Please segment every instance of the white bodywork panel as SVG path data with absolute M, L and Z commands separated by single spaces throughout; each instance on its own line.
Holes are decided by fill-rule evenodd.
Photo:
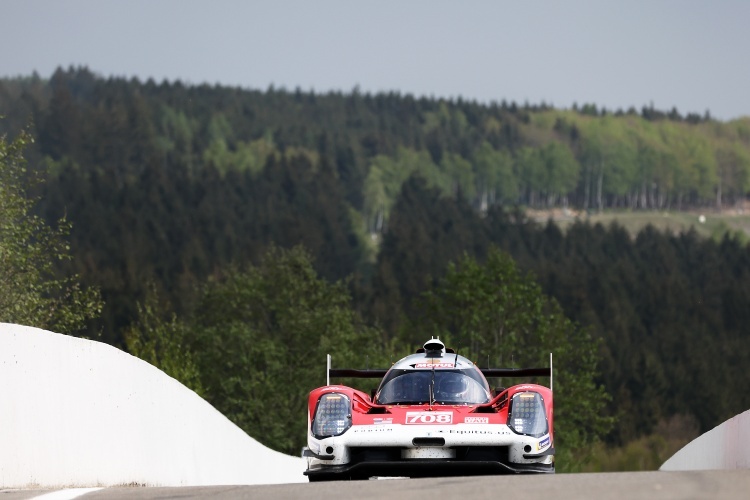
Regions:
M 396 424 L 380 424 L 376 425 L 355 425 L 340 436 L 318 439 L 311 435 L 308 436 L 308 448 L 318 455 L 334 455 L 332 460 L 322 460 L 308 456 L 308 467 L 320 464 L 327 465 L 342 465 L 350 462 L 350 447 L 374 448 L 391 447 L 423 450 L 429 448 L 437 452 L 432 456 L 426 456 L 429 452 L 410 452 L 402 455 L 403 459 L 416 458 L 453 458 L 438 454 L 437 450 L 446 451 L 454 447 L 475 446 L 509 446 L 509 461 L 519 464 L 552 464 L 552 456 L 546 456 L 542 459 L 524 459 L 523 453 L 539 453 L 550 447 L 549 434 L 538 438 L 516 434 L 503 424 L 406 425 Z M 412 441 L 415 438 L 443 438 L 445 442 L 444 446 L 415 446 Z

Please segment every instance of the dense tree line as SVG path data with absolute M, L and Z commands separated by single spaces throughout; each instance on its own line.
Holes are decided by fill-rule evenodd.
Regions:
M 692 206 L 723 206 L 741 200 L 750 188 L 750 123 L 747 118 L 724 123 L 691 114 L 685 119 L 675 109 L 665 113 L 651 107 L 612 113 L 588 105 L 568 111 L 539 106 L 421 98 L 401 94 L 315 93 L 271 88 L 265 91 L 163 82 L 100 78 L 84 68 L 57 71 L 48 82 L 37 77 L 0 80 L 0 108 L 7 117 L 2 127 L 12 131 L 32 120 L 39 138 L 39 153 L 57 161 L 67 158 L 78 164 L 110 168 L 122 176 L 151 162 L 196 171 L 209 163 L 223 173 L 232 169 L 260 172 L 269 156 L 295 154 L 328 158 L 352 207 L 360 211 L 370 230 L 380 230 L 404 179 L 416 171 L 448 195 L 460 190 L 477 207 L 507 202 L 539 206 L 569 204 L 581 208 L 627 206 L 635 209 Z
M 410 332 L 433 316 L 416 299 L 443 277 L 447 263 L 459 261 L 466 252 L 483 262 L 493 244 L 506 251 L 525 269 L 534 273 L 544 292 L 557 299 L 568 317 L 589 328 L 602 341 L 602 382 L 613 397 L 612 412 L 621 417 L 610 439 L 621 443 L 648 433 L 675 414 L 695 419 L 703 431 L 747 409 L 750 399 L 740 391 L 750 380 L 743 368 L 750 360 L 745 345 L 750 334 L 750 287 L 747 278 L 750 268 L 750 250 L 740 241 L 727 237 L 720 241 L 699 238 L 694 232 L 678 235 L 665 234 L 648 227 L 634 239 L 619 225 L 605 227 L 580 221 L 564 233 L 551 222 L 543 226 L 526 218 L 522 213 L 496 207 L 483 217 L 468 208 L 466 202 L 441 199 L 438 192 L 416 178 L 406 183 L 381 249 L 370 294 L 361 302 L 371 321 L 385 325 L 387 330 L 416 341 Z M 712 393 L 710 405 L 695 404 L 697 395 Z
M 742 201 L 750 187 L 750 122 L 746 119 L 722 124 L 710 118 L 653 110 L 610 112 L 588 105 L 568 111 L 539 106 L 418 98 L 401 94 L 317 93 L 271 88 L 264 91 L 99 77 L 84 68 L 57 71 L 48 81 L 37 77 L 0 80 L 0 130 L 13 136 L 28 126 L 36 141 L 26 149 L 30 168 L 47 180 L 31 193 L 41 198 L 36 210 L 47 222 L 70 221 L 71 260 L 58 263 L 59 270 L 79 276 L 84 286 L 100 288 L 105 307 L 100 319 L 89 324 L 85 334 L 147 353 L 150 339 L 133 340 L 132 329 L 143 323 L 180 339 L 182 325 L 163 322 L 161 306 L 150 301 L 157 295 L 180 318 L 190 316 L 206 299 L 205 283 L 228 278 L 228 269 L 257 265 L 271 248 L 302 245 L 312 254 L 317 274 L 332 283 L 346 278 L 356 312 L 377 331 L 381 345 L 420 343 L 429 303 L 423 297 L 450 276 L 449 265 L 469 258 L 484 266 L 496 246 L 509 254 L 573 320 L 601 340 L 599 381 L 613 397 L 608 411 L 621 417 L 610 440 L 624 442 L 650 431 L 675 414 L 695 418 L 704 430 L 749 407 L 750 400 L 736 388 L 747 386 L 747 344 L 750 258 L 747 248 L 733 238 L 718 242 L 699 239 L 695 234 L 669 235 L 648 229 L 633 239 L 620 227 L 591 226 L 583 220 L 564 234 L 553 224 L 539 226 L 513 207 L 569 206 L 582 209 L 722 206 Z M 203 390 L 217 390 L 194 369 L 200 359 L 187 359 L 185 376 Z M 257 333 L 234 325 L 226 326 L 244 339 Z M 700 394 L 711 394 L 711 404 L 695 403 Z M 223 328 L 215 317 L 205 330 Z M 253 288 L 263 282 L 260 276 L 250 275 Z

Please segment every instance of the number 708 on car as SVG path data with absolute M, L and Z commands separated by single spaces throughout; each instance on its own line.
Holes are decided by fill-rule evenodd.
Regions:
M 451 412 L 431 411 L 421 412 L 407 412 L 405 424 L 451 424 L 453 413 Z

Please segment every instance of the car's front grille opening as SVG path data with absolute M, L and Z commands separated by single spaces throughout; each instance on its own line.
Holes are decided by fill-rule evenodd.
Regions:
M 417 437 L 412 440 L 413 445 L 422 447 L 423 446 L 445 446 L 445 439 L 441 437 Z
M 351 463 L 370 462 L 389 462 L 401 460 L 401 452 L 402 448 L 398 447 L 382 447 L 366 448 L 350 447 Z
M 457 447 L 457 459 L 461 460 L 472 461 L 500 462 L 507 463 L 509 454 L 508 447 L 502 446 L 491 446 L 487 447 L 479 446 L 473 446 L 471 447 Z

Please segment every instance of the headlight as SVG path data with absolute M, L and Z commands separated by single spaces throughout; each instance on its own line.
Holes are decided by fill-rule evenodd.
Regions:
M 524 392 L 522 393 L 516 393 L 511 400 L 511 405 L 509 410 L 508 425 L 515 433 L 528 435 L 534 437 L 539 437 L 545 435 L 548 430 L 545 408 L 541 395 L 535 392 Z
M 333 393 L 328 393 L 320 397 L 312 425 L 312 431 L 314 436 L 318 438 L 337 436 L 345 432 L 351 425 L 351 404 L 349 398 L 343 394 Z

